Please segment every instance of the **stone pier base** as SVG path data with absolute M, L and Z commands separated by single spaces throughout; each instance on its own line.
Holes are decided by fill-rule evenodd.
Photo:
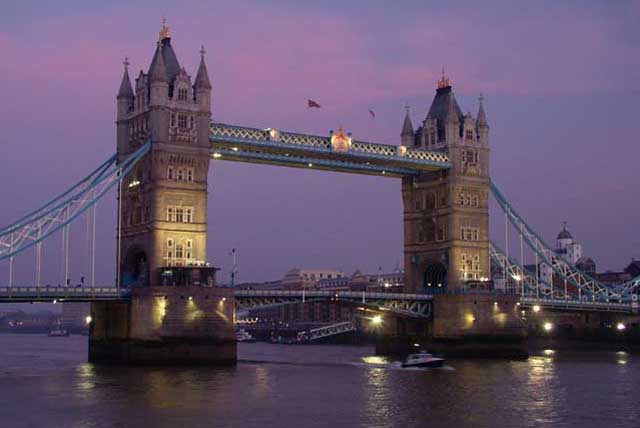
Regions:
M 224 365 L 235 364 L 237 359 L 235 334 L 233 322 L 234 314 L 233 291 L 211 287 L 192 286 L 188 287 L 148 287 L 134 290 L 130 302 L 92 302 L 88 361 L 102 364 L 195 365 Z

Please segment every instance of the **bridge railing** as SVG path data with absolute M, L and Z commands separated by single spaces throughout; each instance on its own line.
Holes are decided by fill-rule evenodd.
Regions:
M 330 138 L 326 137 L 267 129 L 251 128 L 219 123 L 210 123 L 210 137 L 214 142 L 218 141 L 241 142 L 289 149 L 297 147 L 324 153 L 334 153 Z M 340 154 L 361 154 L 371 157 L 388 160 L 392 159 L 419 164 L 428 163 L 434 163 L 448 166 L 449 160 L 448 155 L 442 152 L 414 150 L 397 146 L 353 140 L 348 151 Z

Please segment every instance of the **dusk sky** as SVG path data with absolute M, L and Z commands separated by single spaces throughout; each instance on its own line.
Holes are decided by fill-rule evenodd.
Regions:
M 1 227 L 9 223 L 83 177 L 115 151 L 115 98 L 122 75 L 124 56 L 130 57 L 132 75 L 149 67 L 163 16 L 167 17 L 178 60 L 195 77 L 201 44 L 206 47 L 206 60 L 213 87 L 213 121 L 326 135 L 340 125 L 352 132 L 355 139 L 399 145 L 405 103 L 409 103 L 414 126 L 426 116 L 442 67 L 450 78 L 462 111 L 477 113 L 479 93 L 483 93 L 490 127 L 491 175 L 520 213 L 551 244 L 564 221 L 600 269 L 622 270 L 633 257 L 640 258 L 640 107 L 640 1 L 373 1 L 200 1 L 108 2 L 3 0 L 0 22 L 0 75 L 3 81 L 0 114 Z M 209 178 L 209 257 L 227 279 L 231 248 L 239 248 L 241 281 L 278 279 L 291 267 L 336 268 L 351 274 L 356 268 L 373 273 L 380 265 L 386 272 L 402 264 L 402 209 L 399 180 L 373 177 L 214 161 Z M 107 284 L 114 278 L 115 195 L 99 205 L 99 279 Z M 85 274 L 85 225 L 81 222 L 72 231 L 75 275 Z M 45 282 L 59 282 L 59 240 L 45 247 Z M 20 259 L 20 282 L 32 281 L 33 253 Z M 493 209 L 492 237 L 502 243 L 504 218 Z M 0 262 L 0 285 L 7 282 L 7 262 Z M 320 102 L 322 109 L 307 109 L 308 97 Z M 367 109 L 377 112 L 372 120 Z

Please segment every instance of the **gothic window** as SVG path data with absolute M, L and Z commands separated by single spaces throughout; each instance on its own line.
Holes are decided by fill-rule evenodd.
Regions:
M 471 206 L 471 203 L 472 199 L 471 195 L 467 195 L 469 194 L 465 195 L 465 205 L 467 206 Z
M 182 168 L 178 168 L 177 171 L 177 179 L 178 181 L 182 181 L 184 178 L 184 172 Z
M 175 256 L 176 258 L 181 259 L 184 257 L 184 249 L 182 244 L 176 244 L 175 249 Z
M 432 145 L 435 145 L 437 141 L 436 140 L 436 134 L 435 130 L 432 129 L 430 133 L 430 141 Z
M 442 225 L 439 225 L 437 233 L 437 241 L 443 241 L 447 239 L 446 236 L 446 225 L 444 224 L 440 224 Z
M 178 101 L 187 101 L 188 97 L 188 90 L 183 88 L 179 89 L 178 90 Z
M 174 180 L 175 176 L 175 171 L 173 166 L 168 166 L 167 171 L 167 179 L 170 180 Z
M 477 152 L 476 152 L 472 150 L 467 150 L 465 154 L 465 161 L 468 163 L 477 163 Z
M 428 242 L 433 242 L 435 239 L 435 226 L 433 222 L 429 220 L 426 224 L 425 231 L 425 240 Z
M 434 193 L 430 192 L 431 193 L 427 193 L 426 198 L 426 209 L 431 210 L 435 209 L 436 202 L 436 198 Z
M 191 259 L 192 257 L 192 250 L 193 246 L 192 244 L 192 240 L 186 240 L 186 245 L 185 258 L 187 259 Z
M 170 125 L 171 127 L 175 127 L 176 125 L 176 117 L 175 113 L 171 113 L 170 118 Z
M 186 129 L 187 127 L 187 116 L 183 114 L 178 114 L 178 128 L 181 129 Z
M 471 129 L 467 129 L 465 132 L 465 139 L 468 140 L 473 140 L 473 130 Z
M 425 240 L 425 231 L 423 226 L 421 224 L 419 227 L 418 225 L 417 238 L 417 242 L 419 243 L 423 243 Z
M 192 129 L 194 128 L 194 117 L 192 116 L 190 116 L 190 124 L 189 128 Z
M 479 199 L 477 195 L 474 195 L 472 198 L 472 206 L 475 207 L 479 207 Z
M 185 223 L 192 223 L 192 209 L 190 208 L 186 208 L 184 214 L 184 219 Z
M 193 180 L 194 171 L 193 168 L 188 168 L 186 172 L 187 178 L 186 178 L 188 182 L 192 182 Z
M 458 201 L 461 206 L 465 206 L 465 195 L 464 193 L 460 193 L 458 197 Z
M 478 228 L 468 227 L 462 227 L 461 230 L 461 239 L 467 241 L 478 241 L 479 239 L 479 230 Z
M 176 222 L 181 223 L 184 221 L 184 212 L 183 208 L 176 208 Z
M 175 221 L 174 220 L 174 212 L 173 207 L 169 207 L 168 206 L 167 211 L 166 221 L 171 222 Z

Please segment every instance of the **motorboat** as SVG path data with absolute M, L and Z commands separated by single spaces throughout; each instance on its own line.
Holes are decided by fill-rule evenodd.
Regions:
M 402 367 L 408 368 L 409 367 L 442 367 L 445 361 L 443 358 L 434 357 L 433 355 L 425 351 L 420 351 L 420 352 L 409 355 L 402 364 Z
M 69 336 L 69 331 L 65 329 L 60 328 L 51 329 L 48 335 L 50 337 L 64 337 Z
M 255 340 L 253 336 L 245 330 L 241 329 L 236 332 L 236 338 L 238 342 L 246 342 L 248 343 L 255 342 Z

